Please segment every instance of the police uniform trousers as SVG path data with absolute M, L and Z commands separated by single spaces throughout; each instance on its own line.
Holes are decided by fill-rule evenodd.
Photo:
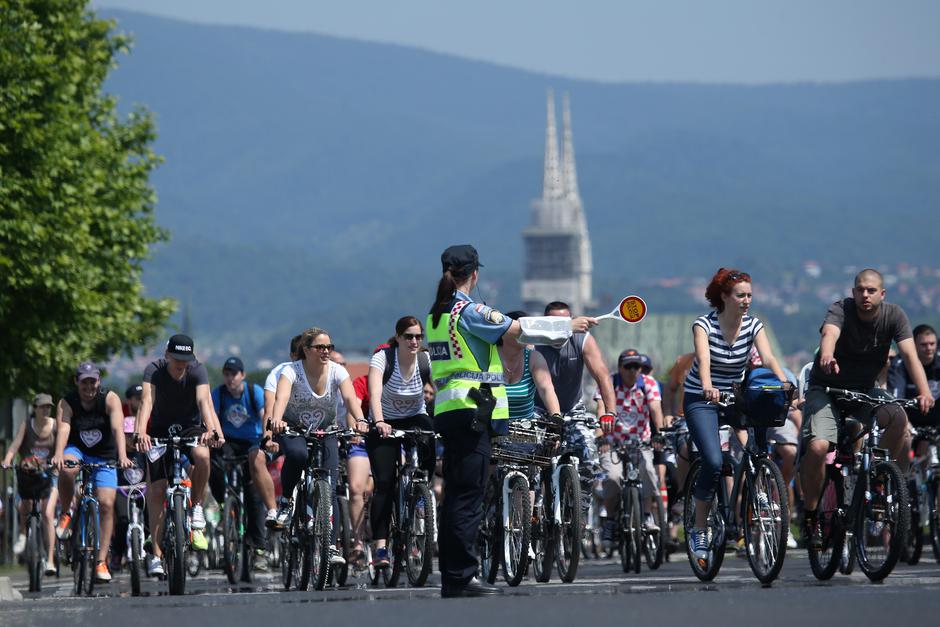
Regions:
M 439 563 L 443 584 L 463 585 L 476 575 L 478 570 L 477 539 L 478 530 L 482 520 L 484 489 L 488 471 L 491 451 L 489 434 L 486 430 L 482 433 L 473 430 L 471 426 L 477 410 L 466 409 L 446 412 L 434 417 L 435 430 L 441 435 L 444 447 L 443 460 L 444 494 L 438 538 L 439 550 Z

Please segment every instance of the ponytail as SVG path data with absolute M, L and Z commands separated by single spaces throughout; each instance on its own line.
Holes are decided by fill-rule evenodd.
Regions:
M 438 324 L 442 315 L 446 312 L 457 289 L 457 284 L 451 269 L 447 269 L 443 274 L 439 282 L 434 303 L 431 309 L 432 320 L 432 324 L 435 328 Z

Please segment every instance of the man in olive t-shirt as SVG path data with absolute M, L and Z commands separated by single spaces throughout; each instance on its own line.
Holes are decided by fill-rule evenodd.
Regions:
M 815 514 L 822 486 L 825 459 L 831 445 L 837 444 L 837 428 L 840 409 L 824 387 L 849 389 L 875 395 L 873 388 L 878 374 L 886 364 L 892 342 L 897 343 L 899 353 L 910 372 L 915 372 L 921 407 L 926 410 L 933 405 L 923 368 L 918 360 L 907 316 L 899 306 L 884 302 L 885 291 L 881 274 L 873 269 L 865 269 L 856 276 L 853 289 L 853 297 L 835 303 L 830 307 L 821 329 L 820 347 L 811 372 L 804 410 L 803 438 L 804 456 L 800 463 L 800 477 L 804 495 L 808 540 L 811 548 L 818 548 L 821 543 Z M 897 405 L 886 405 L 879 409 L 877 415 L 878 424 L 885 430 L 881 442 L 905 473 L 909 464 L 909 442 L 906 413 Z M 861 421 L 868 418 L 863 410 L 854 412 Z

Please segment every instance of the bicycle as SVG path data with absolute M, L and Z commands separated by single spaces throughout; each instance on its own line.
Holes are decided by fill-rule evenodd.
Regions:
M 909 488 L 911 523 L 909 532 L 902 557 L 909 565 L 916 565 L 920 560 L 924 543 L 924 526 L 928 527 L 935 559 L 940 563 L 940 527 L 937 508 L 940 500 L 940 459 L 938 459 L 938 445 L 940 445 L 940 430 L 936 427 L 919 427 L 912 430 L 914 437 L 924 441 L 926 446 L 925 454 L 915 458 L 911 465 Z
M 554 423 L 537 419 L 511 420 L 506 436 L 498 438 L 492 449 L 491 459 L 496 465 L 484 490 L 484 514 L 478 534 L 478 543 L 481 572 L 489 583 L 494 583 L 500 564 L 505 582 L 512 587 L 518 586 L 528 571 L 532 541 L 532 503 L 530 499 L 530 476 L 534 467 L 547 467 L 551 465 L 551 455 L 560 439 L 560 434 L 552 431 Z
M 22 464 L 15 466 L 17 489 L 21 499 L 30 501 L 31 505 L 26 517 L 26 541 L 24 556 L 29 578 L 29 592 L 41 592 L 43 572 L 47 552 L 43 534 L 42 511 L 42 501 L 48 497 L 51 490 L 52 476 L 48 471 L 50 467 L 46 462 L 31 462 L 26 465 Z
M 904 408 L 916 407 L 916 401 L 875 398 L 865 394 L 842 389 L 825 387 L 824 391 L 849 404 L 864 404 L 872 407 L 872 418 L 867 425 L 846 416 L 848 412 L 844 407 L 840 413 L 838 443 L 835 452 L 827 458 L 823 486 L 817 511 L 817 520 L 822 536 L 822 548 L 818 550 L 809 549 L 809 560 L 813 574 L 820 580 L 830 579 L 839 567 L 846 564 L 843 555 L 847 544 L 854 553 L 860 568 L 872 582 L 880 581 L 889 575 L 898 561 L 910 522 L 906 482 L 899 468 L 888 456 L 888 451 L 879 447 L 881 431 L 874 417 L 880 406 L 895 403 Z M 855 444 L 862 440 L 861 451 L 855 452 Z
M 330 480 L 330 472 L 324 468 L 324 446 L 334 445 L 333 436 L 352 437 L 358 434 L 337 425 L 320 429 L 309 428 L 301 432 L 287 427 L 281 434 L 290 437 L 304 437 L 308 452 L 307 462 L 294 489 L 289 525 L 281 533 L 281 559 L 282 581 L 285 591 L 293 586 L 298 590 L 308 590 L 312 577 L 315 590 L 323 590 L 328 580 L 330 570 L 330 554 L 333 518 L 332 498 L 333 490 Z
M 593 416 L 581 413 L 566 418 L 560 434 L 559 447 L 550 460 L 549 464 L 541 469 L 535 499 L 535 508 L 537 523 L 532 530 L 534 559 L 533 568 L 537 583 L 550 581 L 553 561 L 557 567 L 561 580 L 567 584 L 575 580 L 579 561 L 584 527 L 582 520 L 582 497 L 579 471 L 580 455 L 583 449 L 582 436 L 575 428 L 579 423 L 589 429 L 597 429 L 597 423 Z
M 622 464 L 622 475 L 620 480 L 621 502 L 618 535 L 618 549 L 623 571 L 639 573 L 641 569 L 641 554 L 651 570 L 657 569 L 663 561 L 663 530 L 666 526 L 665 509 L 658 491 L 654 495 L 654 500 L 658 507 L 654 520 L 659 520 L 659 529 L 654 531 L 648 524 L 647 518 L 653 516 L 652 512 L 647 512 L 642 497 L 642 482 L 640 478 L 643 451 L 652 449 L 650 442 L 633 438 L 610 450 L 612 462 Z
M 78 507 L 72 521 L 71 544 L 73 577 L 74 575 L 74 594 L 92 596 L 95 582 L 95 571 L 97 556 L 100 545 L 100 524 L 99 505 L 94 493 L 95 488 L 93 478 L 94 471 L 106 468 L 117 468 L 116 462 L 96 463 L 81 462 L 66 458 L 62 465 L 67 468 L 80 468 L 81 478 L 81 495 L 78 500 Z
M 145 484 L 136 483 L 126 488 L 117 488 L 126 496 L 127 506 L 127 515 L 128 525 L 126 534 L 128 555 L 127 554 L 132 596 L 139 596 L 141 592 L 141 582 L 146 572 L 144 543 L 146 535 L 144 521 L 145 499 Z M 141 470 L 141 480 L 143 475 Z
M 391 510 L 387 543 L 390 564 L 387 568 L 375 569 L 372 584 L 377 585 L 380 581 L 386 587 L 397 587 L 402 571 L 405 571 L 409 584 L 414 587 L 423 587 L 432 570 L 436 521 L 435 500 L 429 485 L 429 477 L 419 464 L 417 441 L 420 437 L 435 437 L 435 431 L 416 428 L 394 429 L 387 437 L 402 440 L 406 452 L 404 464 L 398 458 L 397 485 Z
M 234 585 L 240 581 L 250 583 L 252 579 L 254 552 L 246 534 L 248 523 L 245 501 L 244 465 L 248 459 L 248 455 L 236 456 L 227 456 L 223 453 L 221 460 L 213 460 L 214 464 L 221 469 L 224 480 L 224 494 L 221 519 L 222 538 L 221 551 L 221 567 L 229 583 Z
M 695 556 L 690 530 L 695 526 L 696 501 L 692 492 L 702 468 L 702 461 L 697 455 L 690 468 L 684 489 L 685 499 L 683 521 L 686 532 L 686 551 L 694 574 L 702 581 L 712 581 L 717 575 L 723 562 L 727 538 L 735 538 L 743 532 L 747 557 L 753 574 L 763 585 L 770 585 L 780 572 L 785 558 L 789 524 L 787 491 L 780 470 L 769 457 L 766 434 L 767 427 L 783 424 L 792 391 L 790 387 L 782 416 L 744 416 L 748 434 L 747 444 L 743 448 L 742 457 L 735 468 L 729 453 L 725 454 L 717 489 L 709 508 L 707 523 L 709 538 L 709 556 L 703 560 Z M 723 410 L 729 408 L 735 401 L 735 394 L 723 392 L 717 404 Z M 720 427 L 723 449 L 732 436 L 730 427 L 726 425 Z M 725 477 L 734 477 L 729 496 Z
M 169 476 L 164 504 L 164 517 L 163 536 L 161 545 L 170 595 L 180 595 L 185 594 L 187 571 L 187 555 L 192 536 L 191 521 L 191 485 L 184 472 L 182 456 L 182 450 L 199 446 L 201 438 L 197 436 L 172 436 L 165 438 L 152 438 L 153 447 L 150 451 L 157 450 L 157 454 L 148 454 L 153 463 L 168 451 L 172 453 L 172 471 Z M 165 448 L 163 452 L 159 452 L 161 447 Z
M 338 547 L 345 563 L 336 569 L 331 569 L 330 580 L 338 586 L 345 586 L 351 573 L 356 578 L 369 571 L 372 558 L 370 543 L 361 538 L 355 538 L 349 507 L 350 492 L 347 465 L 349 444 L 348 439 L 340 443 L 342 448 L 339 464 L 339 476 L 336 488 L 336 492 L 338 508 L 337 535 Z M 358 541 L 362 541 L 362 558 L 355 560 L 351 559 L 355 545 Z M 376 575 L 372 571 L 369 575 L 371 581 Z

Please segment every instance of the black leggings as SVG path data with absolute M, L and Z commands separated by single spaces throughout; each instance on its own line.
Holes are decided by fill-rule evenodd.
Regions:
M 383 438 L 374 430 L 367 438 L 366 443 L 374 484 L 374 490 L 370 506 L 370 520 L 373 540 L 388 538 L 388 530 L 396 486 L 396 468 L 401 455 L 402 439 Z M 426 470 L 428 478 L 432 477 L 436 462 L 434 440 L 433 436 L 419 438 L 418 445 L 419 462 L 421 469 Z M 419 414 L 415 416 L 388 421 L 393 429 L 398 428 L 403 429 L 416 428 L 433 431 L 433 423 L 430 417 L 424 414 Z
M 279 435 L 276 439 L 285 458 L 281 473 L 282 494 L 286 498 L 292 498 L 294 489 L 307 462 L 308 451 L 305 438 L 297 436 L 287 436 Z M 333 436 L 323 439 L 323 468 L 329 471 L 333 505 L 333 511 L 338 512 L 339 510 L 335 487 L 338 481 L 339 454 L 337 437 Z M 339 516 L 334 516 L 334 523 L 332 535 L 334 543 L 336 538 L 336 524 L 339 520 Z

